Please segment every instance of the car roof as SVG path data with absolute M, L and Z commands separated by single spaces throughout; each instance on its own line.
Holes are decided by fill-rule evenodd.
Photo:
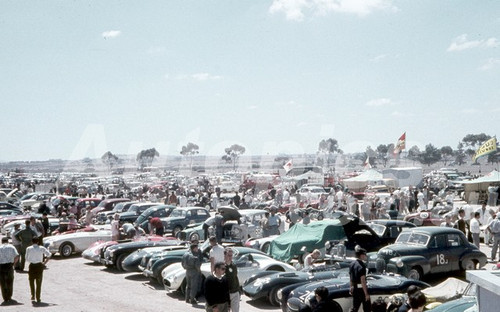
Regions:
M 448 227 L 432 226 L 422 226 L 420 227 L 403 229 L 406 231 L 419 232 L 433 235 L 437 234 L 452 233 L 456 234 L 459 233 L 463 233 L 463 232 L 457 229 Z

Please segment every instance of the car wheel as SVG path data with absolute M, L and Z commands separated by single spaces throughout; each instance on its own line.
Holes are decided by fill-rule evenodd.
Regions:
M 123 266 L 122 266 L 124 259 L 129 255 L 127 254 L 123 254 L 119 255 L 116 261 L 116 266 L 117 270 L 122 271 L 124 271 Z
M 280 306 L 280 301 L 277 294 L 280 288 L 280 287 L 276 287 L 272 289 L 271 290 L 269 293 L 269 298 L 268 298 L 271 305 L 276 306 Z
M 60 255 L 63 257 L 67 257 L 71 256 L 74 250 L 74 248 L 72 244 L 70 243 L 64 243 L 60 248 Z
M 192 233 L 189 238 L 190 241 L 194 241 L 195 240 L 199 241 L 200 239 L 200 235 L 196 232 L 194 233 Z
M 474 260 L 469 259 L 462 261 L 462 266 L 463 270 L 475 270 L 477 269 L 476 262 L 474 262 Z
M 174 237 L 178 237 L 176 236 L 182 231 L 182 227 L 180 226 L 175 226 L 173 230 L 172 234 Z
M 422 270 L 418 267 L 412 267 L 414 268 L 410 269 L 407 275 L 407 278 L 417 280 L 421 280 L 421 279 L 423 275 Z
M 267 243 L 264 243 L 261 249 L 261 251 L 267 254 L 268 254 L 270 246 L 270 242 L 265 242 Z

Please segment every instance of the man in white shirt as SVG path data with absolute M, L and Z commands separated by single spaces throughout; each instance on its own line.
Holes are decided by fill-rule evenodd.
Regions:
M 480 225 L 479 220 L 480 214 L 479 212 L 475 212 L 474 215 L 474 219 L 473 217 L 470 221 L 470 231 L 472 236 L 473 242 L 473 244 L 477 246 L 479 249 L 480 245 Z
M 43 272 L 45 265 L 48 261 L 51 255 L 51 253 L 44 247 L 38 245 L 39 241 L 38 237 L 34 237 L 32 241 L 33 245 L 27 248 L 26 253 L 26 261 L 30 263 L 29 268 L 29 280 L 31 295 L 31 300 L 34 301 L 36 296 L 37 303 L 41 303 L 41 286 L 43 278 Z
M 211 272 L 215 272 L 215 264 L 220 262 L 224 262 L 224 247 L 223 247 L 217 243 L 217 239 L 214 235 L 209 238 L 210 246 L 211 244 L 211 249 L 209 253 L 209 257 L 211 265 Z
M 2 237 L 2 244 L 0 247 L 0 283 L 2 294 L 3 299 L 5 304 L 15 303 L 12 299 L 14 276 L 14 271 L 13 269 L 19 259 L 19 254 L 14 246 L 8 243 L 8 237 Z

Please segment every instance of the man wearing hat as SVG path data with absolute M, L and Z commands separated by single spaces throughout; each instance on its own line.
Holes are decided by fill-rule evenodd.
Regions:
M 8 237 L 2 237 L 2 244 L 0 247 L 0 284 L 4 303 L 8 303 L 12 302 L 13 285 L 14 277 L 14 271 L 13 269 L 19 259 L 19 255 L 15 247 L 9 243 Z
M 358 245 L 355 248 L 355 254 L 357 259 L 351 264 L 349 269 L 350 279 L 350 293 L 353 298 L 353 304 L 350 310 L 352 312 L 357 312 L 362 304 L 364 312 L 371 311 L 371 307 L 370 296 L 368 292 L 367 283 L 366 279 L 367 269 L 365 263 L 363 262 L 367 260 L 366 250 Z

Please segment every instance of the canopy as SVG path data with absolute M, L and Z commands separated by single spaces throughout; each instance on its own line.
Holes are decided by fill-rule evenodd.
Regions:
M 343 180 L 343 185 L 353 191 L 361 191 L 365 189 L 369 185 L 374 184 L 378 181 L 381 181 L 383 178 L 383 174 L 379 172 L 374 169 L 370 169 L 355 177 Z
M 483 192 L 487 192 L 489 186 L 496 184 L 500 184 L 500 174 L 497 170 L 493 170 L 493 171 L 486 175 L 473 180 L 461 182 L 464 184 L 464 197 L 467 202 L 469 202 L 469 197 L 472 192 L 476 192 L 480 193 Z
M 324 247 L 326 242 L 332 240 L 341 240 L 347 237 L 346 236 L 344 229 L 340 220 L 325 220 L 309 223 L 311 224 L 306 225 L 298 223 L 271 242 L 269 253 L 274 259 L 286 262 L 290 262 L 294 256 L 299 255 L 302 247 L 306 246 L 308 250 Z

